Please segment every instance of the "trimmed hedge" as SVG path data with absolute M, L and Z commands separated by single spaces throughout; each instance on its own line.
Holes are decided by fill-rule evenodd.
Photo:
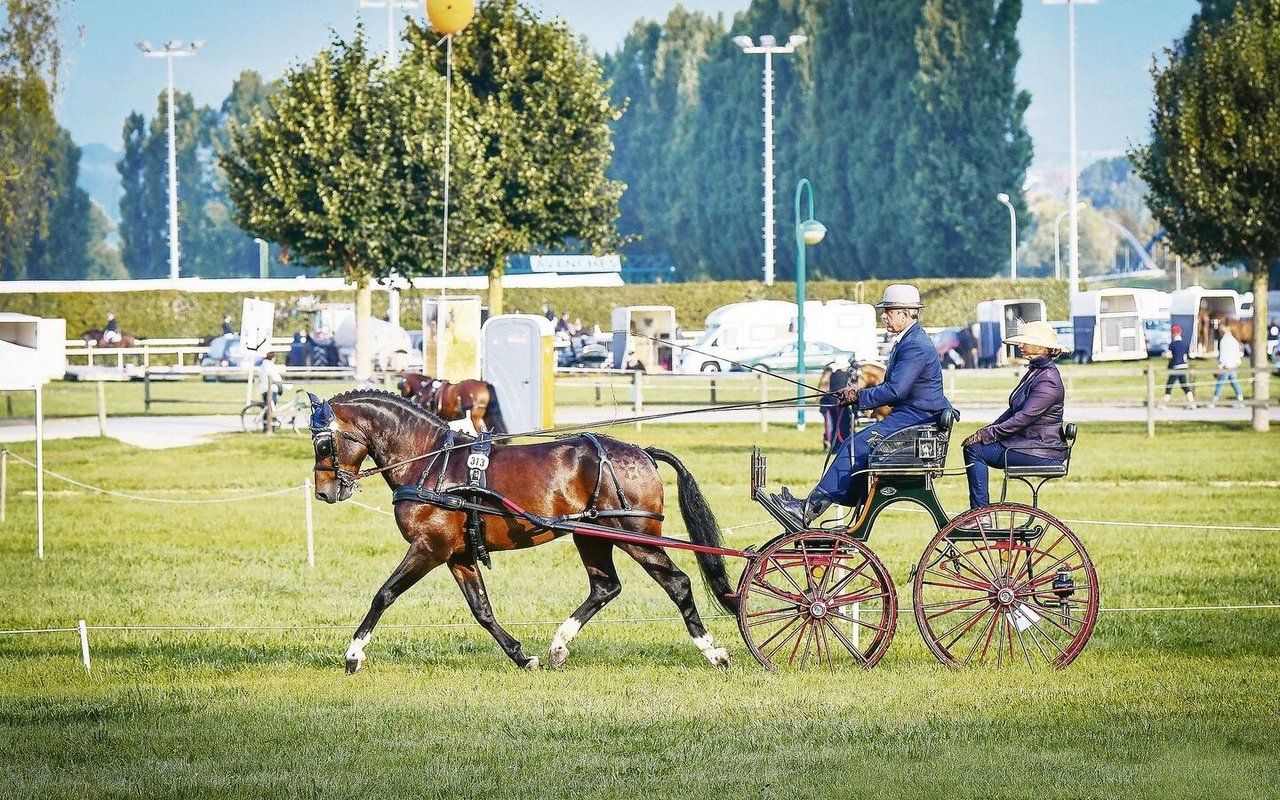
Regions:
M 0 310 L 67 320 L 68 336 L 77 336 L 81 331 L 103 326 L 108 310 L 117 313 L 122 330 L 140 337 L 163 338 L 198 338 L 220 333 L 223 314 L 230 313 L 238 326 L 243 293 L 190 293 L 162 290 L 127 293 L 54 293 L 34 295 L 0 295 Z M 706 316 L 714 309 L 732 302 L 763 299 L 795 300 L 795 283 L 777 283 L 769 288 L 759 281 L 726 281 L 551 289 L 506 289 L 504 293 L 507 312 L 539 313 L 543 302 L 590 327 L 595 322 L 607 331 L 613 307 L 639 305 L 673 305 L 680 325 L 689 330 L 703 329 Z M 1049 319 L 1067 319 L 1067 286 L 1065 280 L 1029 279 L 1012 282 L 1004 279 L 916 280 L 926 305 L 922 320 L 929 326 L 956 326 L 974 321 L 978 302 L 999 298 L 1039 298 L 1045 300 Z M 252 295 L 276 304 L 276 333 L 283 336 L 299 328 L 310 329 L 312 317 L 302 309 L 316 302 L 354 302 L 354 292 L 270 293 Z M 854 281 L 810 281 L 805 289 L 808 300 L 846 299 L 874 303 L 880 299 L 888 280 Z M 421 325 L 421 298 L 438 294 L 435 290 L 414 290 L 401 293 L 401 324 L 410 329 Z M 373 314 L 386 315 L 388 297 L 382 291 L 373 292 Z M 451 294 L 475 294 L 458 290 Z

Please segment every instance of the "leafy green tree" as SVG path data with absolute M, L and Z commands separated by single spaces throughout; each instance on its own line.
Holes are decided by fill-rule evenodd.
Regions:
M 127 279 L 129 275 L 122 262 L 119 249 L 109 243 L 110 236 L 114 231 L 115 227 L 103 209 L 97 203 L 90 203 L 90 241 L 87 254 L 87 265 L 84 278 L 94 280 L 106 280 Z
M 1168 65 L 1154 70 L 1155 92 L 1151 144 L 1130 154 L 1149 187 L 1148 202 L 1155 217 L 1164 225 L 1174 251 L 1216 261 L 1241 261 L 1250 268 L 1255 301 L 1254 320 L 1266 321 L 1268 266 L 1280 256 L 1280 110 L 1276 87 L 1280 85 L 1280 0 L 1241 0 L 1228 20 L 1198 25 L 1179 52 L 1170 52 Z M 1264 325 L 1256 324 L 1252 342 L 1255 402 L 1252 421 L 1254 430 L 1267 431 L 1269 386 Z
M 56 177 L 47 167 L 46 159 L 59 135 L 52 105 L 60 84 L 61 46 L 58 34 L 61 0 L 6 0 L 4 20 L 0 20 L 0 278 L 9 280 L 26 278 L 31 242 L 38 236 L 48 236 L 49 212 L 48 196 L 56 192 Z
M 453 39 L 454 105 L 453 177 L 450 213 L 450 243 L 457 246 L 458 262 L 487 270 L 491 314 L 503 311 L 502 279 L 508 254 L 576 246 L 599 253 L 613 250 L 620 242 L 616 227 L 622 184 L 606 177 L 613 149 L 609 125 L 619 114 L 609 100 L 599 64 L 569 32 L 562 22 L 542 22 L 515 0 L 492 0 L 481 5 L 469 26 Z M 416 46 L 406 55 L 400 72 L 407 77 L 422 72 L 445 76 L 447 47 L 436 47 L 437 35 L 413 24 L 405 36 Z M 427 106 L 439 118 L 444 104 L 437 100 Z M 434 189 L 441 185 L 438 172 L 428 184 Z
M 927 258 L 910 260 L 908 274 L 936 277 L 982 277 L 998 270 L 1004 250 L 1002 231 L 1008 233 L 1005 211 L 994 199 L 998 191 L 1008 192 L 1023 228 L 1028 215 L 1020 190 L 1032 157 L 1032 144 L 1023 120 L 1031 96 L 1016 87 L 1015 72 L 1020 53 L 1015 30 L 1021 14 L 1021 0 L 999 0 L 993 5 L 991 0 L 925 0 L 915 41 L 920 67 L 912 83 L 920 111 L 906 139 L 916 163 L 906 187 L 916 211 L 908 218 L 916 227 L 911 253 L 928 254 Z
M 80 149 L 74 145 L 68 131 L 60 128 L 58 135 L 46 156 L 42 171 L 48 177 L 49 193 L 42 198 L 47 225 L 32 237 L 29 244 L 27 274 L 29 278 L 39 280 L 77 279 L 86 277 L 90 239 L 90 198 L 77 184 Z

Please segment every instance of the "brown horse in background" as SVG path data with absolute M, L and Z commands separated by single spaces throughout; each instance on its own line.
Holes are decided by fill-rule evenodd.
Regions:
M 120 348 L 136 346 L 138 338 L 129 333 L 121 333 L 118 341 L 104 341 L 103 336 L 104 331 L 100 329 L 90 329 L 83 332 L 79 338 L 87 342 L 93 342 L 98 347 L 102 348 L 111 347 Z
M 850 366 L 850 384 L 856 386 L 859 390 L 882 384 L 885 376 L 885 367 L 875 363 L 852 362 Z M 882 420 L 890 414 L 892 409 L 887 404 L 871 410 L 871 415 L 877 422 Z
M 366 659 L 364 650 L 380 617 L 395 600 L 436 567 L 448 566 L 474 616 L 519 668 L 537 669 L 541 661 L 524 653 L 521 643 L 497 622 L 467 528 L 476 525 L 486 550 L 494 553 L 530 548 L 570 533 L 590 583 L 586 599 L 559 627 L 549 648 L 549 665 L 561 666 L 569 655 L 569 644 L 588 621 L 622 591 L 614 559 L 615 548 L 629 555 L 661 587 L 678 607 L 692 642 L 712 665 L 728 666 L 729 653 L 714 644 L 700 618 L 689 578 L 658 545 L 625 539 L 627 533 L 658 536 L 663 529 L 664 485 L 656 461 L 676 469 L 680 512 L 691 542 L 709 548 L 696 554 L 698 565 L 717 602 L 729 613 L 737 613 L 737 600 L 720 552 L 718 524 L 695 480 L 675 455 L 655 447 L 642 448 L 602 435 L 583 434 L 529 444 L 493 444 L 485 460 L 486 487 L 480 490 L 468 478 L 475 454 L 467 455 L 474 438 L 465 434 L 454 435 L 440 419 L 392 393 L 366 389 L 343 393 L 325 402 L 311 394 L 315 496 L 330 505 L 351 498 L 365 458 L 373 461 L 393 493 L 396 523 L 409 548 L 400 563 L 374 595 L 369 610 L 355 632 L 345 656 L 347 673 L 358 671 Z M 547 526 L 547 520 L 579 520 L 589 517 L 601 529 L 616 529 L 621 539 L 578 533 L 572 526 Z
M 502 417 L 496 390 L 492 384 L 478 380 L 466 380 L 456 383 L 420 374 L 404 372 L 399 382 L 401 396 L 414 401 L 420 406 L 445 421 L 460 420 L 468 416 L 476 432 L 504 433 L 508 432 Z

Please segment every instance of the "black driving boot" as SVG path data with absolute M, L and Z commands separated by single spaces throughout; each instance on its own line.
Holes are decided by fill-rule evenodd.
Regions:
M 831 506 L 831 501 L 824 495 L 815 490 L 808 497 L 804 502 L 803 513 L 801 517 L 803 524 L 807 526 L 814 520 L 818 518 L 825 510 Z
M 806 509 L 807 502 L 794 496 L 787 487 L 782 487 L 779 493 L 770 495 L 770 499 L 782 510 L 797 519 L 803 521 L 804 514 Z

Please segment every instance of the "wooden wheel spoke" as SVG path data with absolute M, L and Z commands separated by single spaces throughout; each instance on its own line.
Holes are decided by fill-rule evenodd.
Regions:
M 831 631 L 847 651 L 857 659 L 861 664 L 866 665 L 867 660 L 859 649 L 854 643 L 850 642 L 838 628 L 831 626 Z M 878 628 L 875 630 L 884 630 Z
M 978 645 L 982 644 L 985 637 L 989 643 L 991 633 L 998 617 L 993 607 L 988 607 L 978 614 L 975 618 L 975 622 L 990 613 L 991 618 L 985 625 L 982 632 L 975 637 L 968 653 L 963 661 L 964 664 L 968 664 L 971 660 L 976 651 Z M 957 643 L 967 630 L 971 629 L 973 625 L 970 625 L 952 640 L 951 644 L 947 646 L 948 650 Z
M 875 625 L 862 620 L 862 619 L 849 616 L 839 612 L 830 612 L 829 617 L 841 620 L 865 629 L 882 633 L 887 629 L 887 625 Z
M 806 600 L 803 594 L 794 594 L 788 593 L 769 584 L 757 582 L 753 582 L 751 586 L 753 591 L 757 590 L 761 593 L 769 596 L 775 599 L 790 603 L 799 605 L 804 604 Z
M 922 581 L 926 585 L 934 586 L 944 588 L 964 589 L 986 593 L 990 591 L 992 585 L 988 583 L 982 583 L 961 577 L 961 576 L 944 572 L 935 572 L 930 570 L 926 573 L 931 573 L 942 579 L 951 580 L 964 581 L 960 584 L 948 583 L 936 580 L 934 581 Z
M 780 637 L 784 637 L 765 653 L 769 661 L 772 662 L 773 656 L 795 636 L 803 630 L 804 625 L 801 617 L 797 616 L 776 631 L 768 638 L 761 642 L 760 648 L 763 652 L 772 642 Z
M 940 642 L 951 637 L 947 649 L 952 647 L 988 613 L 993 611 L 994 606 L 989 604 L 971 616 L 966 620 L 962 620 L 954 625 L 946 631 L 935 638 Z
M 944 606 L 951 606 L 935 614 L 931 615 L 926 614 L 926 619 L 934 620 L 952 613 L 972 607 L 973 605 L 990 601 L 989 597 L 984 596 L 974 598 L 951 601 L 945 601 L 929 604 L 928 608 L 936 608 Z

